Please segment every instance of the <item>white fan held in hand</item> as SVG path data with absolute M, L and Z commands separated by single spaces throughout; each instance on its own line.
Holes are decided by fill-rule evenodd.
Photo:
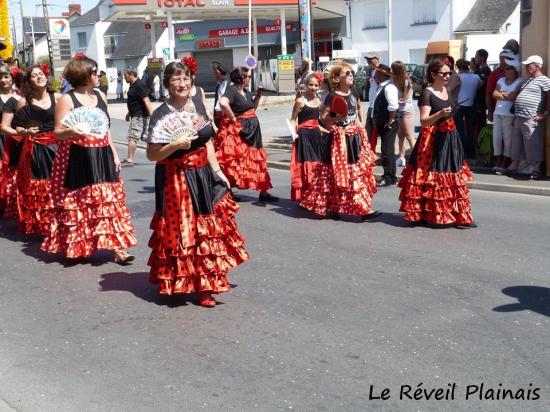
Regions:
M 86 107 L 82 106 L 82 107 L 77 108 L 66 114 L 61 123 L 65 126 L 72 129 L 76 132 L 83 135 L 88 135 L 100 138 L 104 137 L 109 128 L 109 120 L 106 114 L 101 109 L 94 107 Z
M 182 139 L 186 139 L 193 140 L 197 138 L 197 132 L 208 124 L 203 117 L 195 113 L 184 111 L 173 111 L 166 115 L 159 120 L 154 127 L 151 134 L 151 139 L 152 143 L 168 143 Z

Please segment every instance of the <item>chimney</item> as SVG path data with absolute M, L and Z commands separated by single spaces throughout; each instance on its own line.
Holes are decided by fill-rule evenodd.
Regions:
M 68 12 L 69 16 L 75 13 L 76 13 L 80 15 L 82 14 L 81 11 L 81 5 L 79 4 L 69 4 L 68 7 Z

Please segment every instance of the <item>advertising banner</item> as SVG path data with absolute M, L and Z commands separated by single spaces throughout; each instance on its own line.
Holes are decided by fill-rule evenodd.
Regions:
M 300 31 L 301 48 L 302 58 L 312 58 L 311 41 L 311 13 L 310 0 L 298 0 Z
M 69 21 L 66 19 L 57 18 L 49 19 L 50 32 L 50 36 L 52 40 L 61 40 L 61 39 L 65 40 L 70 39 L 70 32 Z

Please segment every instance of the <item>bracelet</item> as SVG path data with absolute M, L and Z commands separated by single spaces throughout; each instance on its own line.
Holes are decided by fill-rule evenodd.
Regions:
M 220 172 L 221 170 L 221 168 L 218 169 L 213 172 L 216 174 Z

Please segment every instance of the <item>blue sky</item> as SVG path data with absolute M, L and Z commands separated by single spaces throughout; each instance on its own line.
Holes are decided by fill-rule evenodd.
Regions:
M 25 16 L 42 16 L 42 6 L 36 6 L 36 4 L 41 4 L 43 0 L 8 0 L 9 12 L 9 16 L 15 16 L 15 22 L 17 33 L 17 38 L 18 42 L 21 42 L 21 29 L 20 6 L 19 2 L 23 1 L 23 11 Z M 94 7 L 100 0 L 47 0 L 47 3 L 50 4 L 49 11 L 49 16 L 60 16 L 63 11 L 68 11 L 68 4 L 77 3 L 81 4 L 83 13 L 84 13 Z M 12 25 L 11 18 L 10 20 L 10 28 Z

